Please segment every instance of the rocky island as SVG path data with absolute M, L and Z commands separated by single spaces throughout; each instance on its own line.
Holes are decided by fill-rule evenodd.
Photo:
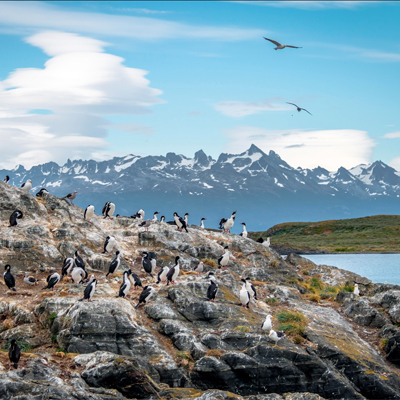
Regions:
M 290 254 L 284 259 L 272 249 L 249 238 L 188 226 L 188 233 L 178 231 L 176 226 L 155 222 L 144 230 L 135 219 L 127 217 L 108 219 L 95 215 L 90 223 L 83 218 L 84 210 L 45 192 L 40 198 L 0 181 L 0 257 L 2 270 L 8 263 L 16 280 L 15 292 L 0 281 L 0 399 L 5 400 L 207 399 L 291 400 L 354 399 L 400 399 L 400 333 L 397 326 L 400 322 L 400 287 L 388 284 L 373 284 L 367 279 L 350 272 L 327 266 L 319 266 L 298 255 Z M 88 274 L 96 276 L 97 286 L 92 302 L 81 301 L 85 285 L 74 284 L 67 276 L 51 290 L 44 290 L 47 276 L 53 272 L 61 273 L 64 258 L 73 256 L 76 250 L 82 255 Z M 173 265 L 176 256 L 180 257 L 182 269 L 175 284 L 157 283 L 142 270 L 142 251 L 154 252 L 157 257 L 157 269 Z M 136 308 L 141 290 L 130 290 L 125 298 L 117 298 L 123 272 L 129 269 L 140 276 L 144 285 L 152 285 L 157 292 L 147 303 Z M 122 263 L 115 273 L 105 278 L 114 254 L 102 253 L 106 236 L 114 236 Z M 239 292 L 247 276 L 257 291 L 257 300 L 251 300 L 248 310 L 241 306 Z M 284 331 L 287 336 L 275 343 L 261 327 L 267 315 L 273 315 L 273 329 Z M 8 347 L 15 338 L 22 350 L 22 355 L 16 370 L 8 360 Z M 208 300 L 207 292 L 210 282 L 205 278 L 210 271 L 214 273 L 219 289 L 214 303 Z M 231 255 L 226 270 L 219 269 L 217 261 L 227 245 Z M 16 226 L 9 227 L 9 216 L 17 209 L 24 213 Z M 39 281 L 37 285 L 28 285 L 23 280 L 26 272 Z M 201 277 L 193 271 L 201 260 L 205 264 Z M 356 282 L 362 295 L 357 296 L 352 289 Z

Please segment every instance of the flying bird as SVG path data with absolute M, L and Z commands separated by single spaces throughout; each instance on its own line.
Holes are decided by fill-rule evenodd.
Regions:
M 298 112 L 301 112 L 299 111 L 303 110 L 310 114 L 311 115 L 312 115 L 309 111 L 303 108 L 301 108 L 295 104 L 293 103 L 285 102 L 288 104 L 290 104 L 296 107 Z
M 298 47 L 290 45 L 284 45 L 274 40 L 270 39 L 264 37 L 264 39 L 269 41 L 276 45 L 277 47 L 276 46 L 275 50 L 283 49 L 287 47 L 292 48 L 300 48 L 302 47 Z

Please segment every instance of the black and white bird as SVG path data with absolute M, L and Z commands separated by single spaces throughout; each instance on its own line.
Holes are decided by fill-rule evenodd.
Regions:
M 60 276 L 58 273 L 54 272 L 48 276 L 46 280 L 48 284 L 45 288 L 41 289 L 43 290 L 48 289 L 52 289 L 53 291 L 55 286 L 60 280 Z
M 276 50 L 283 49 L 287 47 L 292 48 L 300 48 L 302 47 L 298 47 L 290 45 L 284 45 L 274 40 L 270 39 L 264 37 L 264 39 L 271 42 L 277 46 L 277 47 L 273 48 Z
M 23 214 L 22 211 L 18 210 L 15 210 L 11 215 L 9 220 L 10 224 L 9 227 L 16 226 L 17 226 L 17 219 L 19 219 L 23 218 Z
M 38 283 L 37 279 L 32 276 L 28 276 L 30 275 L 26 272 L 23 280 L 27 285 L 37 285 Z
M 10 178 L 7 174 L 5 178 L 3 181 L 6 183 L 8 183 L 10 179 Z
M 148 232 L 148 229 L 153 221 L 151 220 L 145 220 L 139 224 L 140 227 L 144 227 L 146 232 L 147 230 Z
M 241 279 L 241 281 L 245 283 L 246 287 L 246 290 L 249 292 L 250 296 L 256 300 L 258 300 L 257 297 L 256 290 L 251 282 L 249 277 L 244 278 L 246 279 Z
M 62 270 L 61 280 L 66 276 L 71 274 L 72 270 L 74 267 L 75 262 L 74 258 L 70 257 L 64 259 Z
M 16 339 L 12 339 L 11 342 L 8 353 L 10 362 L 12 363 L 14 368 L 17 369 L 18 367 L 18 363 L 20 359 L 21 353 L 21 349 L 18 345 L 16 341 Z
M 150 299 L 156 292 L 156 290 L 151 286 L 145 286 L 139 297 L 139 301 L 135 308 L 138 308 L 141 303 L 147 303 Z
M 224 232 L 229 232 L 229 230 L 233 227 L 235 219 L 236 213 L 236 211 L 232 213 L 231 217 L 227 219 L 223 218 L 221 220 L 219 224 L 220 229 L 223 229 Z
M 28 179 L 30 180 L 28 180 L 21 185 L 21 189 L 28 192 L 32 189 L 32 180 Z
M 142 254 L 143 254 L 142 261 L 142 266 L 146 273 L 150 275 L 153 279 L 153 272 L 155 269 L 156 260 L 156 256 L 154 252 L 149 252 L 143 251 Z
M 85 210 L 84 213 L 84 219 L 89 222 L 92 223 L 91 220 L 93 218 L 95 211 L 95 207 L 92 205 L 88 205 Z
M 243 238 L 247 238 L 248 234 L 246 227 L 246 224 L 245 223 L 241 223 L 243 227 L 243 229 L 241 233 L 240 232 L 240 236 L 245 237 Z
M 96 288 L 97 282 L 97 280 L 96 279 L 92 279 L 87 285 L 85 288 L 84 293 L 84 297 L 78 301 L 88 300 L 88 302 L 91 302 Z
M 112 261 L 110 264 L 108 272 L 106 275 L 106 279 L 107 278 L 109 274 L 113 274 L 120 265 L 121 263 L 120 255 L 120 251 L 116 251 L 116 256 Z
M 218 285 L 215 281 L 215 280 L 214 276 L 209 274 L 210 282 L 210 284 L 207 290 L 207 299 L 213 302 L 215 301 L 215 298 L 218 291 Z
M 157 276 L 157 280 L 156 284 L 159 284 L 161 282 L 165 282 L 167 277 L 167 275 L 170 270 L 170 268 L 166 266 L 165 266 L 161 268 Z
M 156 216 L 160 213 L 157 211 L 153 214 L 153 220 L 151 221 L 156 222 L 158 221 L 158 217 Z
M 5 267 L 5 271 L 3 274 L 4 281 L 8 288 L 9 289 L 15 291 L 16 291 L 15 286 L 15 279 L 11 272 L 11 267 L 8 263 Z
M 226 270 L 226 266 L 228 263 L 230 258 L 230 254 L 231 254 L 229 250 L 228 251 L 228 246 L 225 246 L 224 249 L 225 251 L 222 256 L 219 257 L 218 262 L 218 268 L 223 268 L 221 269 Z
M 275 346 L 277 345 L 278 341 L 282 339 L 286 336 L 284 332 L 282 331 L 275 331 L 271 329 L 269 335 L 270 338 L 275 342 Z
M 267 238 L 267 240 L 265 240 L 261 237 L 256 240 L 256 242 L 257 242 L 263 245 L 264 246 L 269 248 L 270 244 L 270 237 Z
M 116 241 L 115 237 L 111 236 L 107 236 L 107 237 L 104 244 L 104 249 L 103 253 L 109 253 L 113 251 L 113 250 L 116 246 Z
M 275 318 L 271 315 L 267 315 L 265 321 L 262 323 L 261 328 L 263 331 L 267 331 L 269 332 L 272 328 L 272 319 Z
M 75 265 L 80 268 L 85 269 L 85 264 L 83 260 L 80 256 L 78 252 L 78 250 L 75 251 L 74 259 Z
M 161 216 L 160 221 L 161 223 L 165 223 L 165 216 Z
M 124 271 L 123 277 L 123 281 L 120 287 L 118 296 L 115 297 L 122 297 L 124 298 L 128 293 L 130 289 L 131 285 L 131 283 L 129 279 L 129 271 Z
M 184 219 L 177 214 L 177 212 L 174 212 L 174 221 L 178 228 L 178 231 L 182 232 L 182 229 L 185 229 L 186 232 L 188 232 L 187 227 L 187 225 Z
M 144 220 L 145 216 L 145 213 L 143 209 L 139 209 L 141 210 L 138 210 L 136 214 L 132 215 L 131 218 L 140 220 Z
M 102 214 L 104 217 L 104 219 L 108 217 L 108 218 L 113 219 L 112 216 L 115 210 L 115 204 L 111 202 L 106 202 L 102 210 Z
M 72 271 L 71 273 L 71 277 L 74 283 L 75 284 L 79 284 L 83 283 L 84 279 L 87 279 L 88 276 L 87 271 L 79 267 L 75 267 Z
M 129 270 L 128 271 L 129 275 L 128 275 L 131 282 L 133 286 L 133 289 L 136 290 L 139 286 L 143 288 L 141 280 L 139 276 L 133 272 L 132 273 L 131 269 Z
M 203 273 L 204 268 L 204 264 L 201 260 L 198 265 L 194 268 L 194 271 L 198 274 L 196 275 L 201 275 L 202 271 Z
M 178 256 L 176 256 L 175 261 L 175 265 L 171 268 L 167 274 L 167 285 L 168 287 L 169 283 L 175 284 L 175 281 L 179 275 L 180 269 L 180 257 Z
M 59 199 L 68 200 L 70 200 L 71 204 L 73 204 L 73 200 L 76 198 L 77 192 L 78 191 L 72 191 L 74 192 L 70 193 L 65 196 Z
M 184 220 L 186 224 L 186 226 L 189 226 L 188 220 L 188 216 L 191 215 L 189 213 L 185 213 L 184 218 Z
M 248 309 L 248 306 L 250 302 L 250 295 L 246 288 L 246 286 L 244 283 L 239 294 L 241 305 L 246 309 Z
M 309 111 L 296 105 L 297 104 L 287 102 L 287 104 L 288 104 L 292 105 L 296 107 L 298 112 L 302 111 L 303 110 L 310 114 L 311 115 L 312 115 Z
M 45 197 L 43 196 L 49 193 L 47 189 L 43 188 L 37 193 L 36 192 L 36 197 Z
M 206 219 L 207 218 L 201 218 L 200 228 L 205 229 L 204 222 Z

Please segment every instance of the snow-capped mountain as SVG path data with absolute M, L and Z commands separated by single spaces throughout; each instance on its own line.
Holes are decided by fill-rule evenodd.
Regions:
M 379 204 L 375 200 L 385 198 L 384 203 L 398 207 L 400 194 L 400 173 L 379 160 L 370 165 L 360 165 L 349 170 L 342 167 L 334 173 L 320 167 L 311 170 L 292 167 L 271 150 L 268 155 L 254 145 L 239 155 L 222 153 L 216 161 L 201 150 L 192 158 L 170 152 L 164 156 L 146 156 L 128 155 L 101 162 L 80 160 L 68 161 L 62 167 L 52 162 L 26 169 L 21 165 L 11 170 L 1 170 L 0 174 L 10 176 L 10 184 L 20 186 L 27 178 L 33 181 L 33 194 L 43 187 L 60 197 L 74 190 L 78 192 L 77 203 L 83 206 L 96 203 L 97 211 L 107 200 L 117 201 L 120 214 L 130 214 L 147 204 L 150 208 L 149 213 L 162 206 L 169 211 L 181 206 L 187 209 L 194 208 L 198 214 L 207 212 L 206 205 L 215 213 L 227 209 L 221 217 L 232 212 L 231 208 L 244 207 L 248 215 L 253 213 L 258 225 L 263 225 L 264 220 L 280 216 L 287 220 L 296 220 L 296 210 L 300 214 L 297 220 L 303 219 L 314 220 L 320 214 L 329 214 L 329 210 L 348 209 L 353 204 L 364 204 L 358 210 L 369 204 Z M 305 215 L 301 210 L 308 210 Z M 336 214 L 328 217 L 337 218 Z

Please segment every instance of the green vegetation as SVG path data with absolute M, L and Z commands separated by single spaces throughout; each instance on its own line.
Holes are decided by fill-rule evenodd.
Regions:
M 287 335 L 296 337 L 299 336 L 303 337 L 305 332 L 305 328 L 307 324 L 308 320 L 302 313 L 293 311 L 284 310 L 277 313 L 276 317 L 279 323 L 277 329 L 284 331 Z
M 261 236 L 265 239 L 271 235 L 271 242 L 273 246 L 285 246 L 305 251 L 305 253 L 310 250 L 327 251 L 331 253 L 340 252 L 395 252 L 400 251 L 400 215 L 378 215 L 368 217 L 351 219 L 337 220 L 330 220 L 318 222 L 308 222 L 284 223 L 276 225 L 264 232 L 249 232 L 249 236 L 255 240 Z
M 275 306 L 279 304 L 279 301 L 274 297 L 269 297 L 271 298 L 266 298 L 265 301 L 268 305 L 273 306 Z
M 177 351 L 176 354 L 176 356 L 189 361 L 192 361 L 192 359 L 190 355 L 190 352 L 186 351 Z
M 55 312 L 54 312 L 50 314 L 49 317 L 50 322 L 53 323 L 56 317 L 57 317 L 57 313 Z
M 234 328 L 233 331 L 238 332 L 244 333 L 249 332 L 251 331 L 249 327 L 245 326 L 238 326 Z

